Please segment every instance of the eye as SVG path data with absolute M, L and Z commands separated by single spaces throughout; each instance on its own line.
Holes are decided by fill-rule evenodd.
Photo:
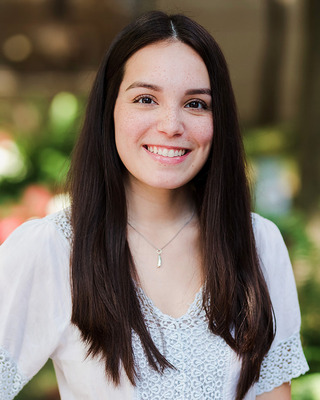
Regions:
M 191 100 L 190 102 L 185 105 L 185 107 L 189 108 L 198 109 L 202 109 L 207 110 L 209 108 L 207 104 L 204 101 L 200 100 Z
M 133 101 L 133 103 L 150 104 L 156 104 L 155 100 L 150 96 L 144 95 L 143 95 L 136 97 Z

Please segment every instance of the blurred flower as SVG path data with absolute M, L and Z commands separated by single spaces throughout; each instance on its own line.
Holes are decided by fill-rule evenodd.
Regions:
M 14 141 L 10 137 L 9 135 L 3 134 L 0 137 L 0 181 L 4 178 L 17 178 L 21 179 L 26 174 L 26 168 L 23 157 Z
M 28 218 L 37 217 L 44 217 L 47 213 L 47 208 L 48 204 L 52 197 L 51 193 L 46 187 L 38 185 L 29 185 L 25 191 L 22 198 L 22 204 L 26 207 Z
M 23 218 L 12 215 L 4 218 L 0 220 L 0 244 L 4 242 L 7 237 L 20 225 L 24 222 Z
M 27 220 L 38 217 L 39 218 L 44 217 L 47 213 L 48 205 L 52 197 L 51 193 L 46 187 L 39 185 L 29 185 L 24 192 L 20 203 L 10 206 L 7 211 L 8 215 L 0 219 L 0 244 L 20 225 Z

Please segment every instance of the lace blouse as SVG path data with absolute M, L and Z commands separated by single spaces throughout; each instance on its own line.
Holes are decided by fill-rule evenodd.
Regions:
M 41 368 L 50 357 L 53 361 L 62 400 L 100 399 L 109 400 L 181 400 L 234 400 L 241 363 L 237 356 L 223 340 L 209 331 L 201 303 L 201 289 L 185 315 L 177 319 L 162 313 L 145 294 L 142 289 L 136 288 L 148 329 L 156 345 L 176 369 L 166 369 L 162 375 L 152 370 L 149 366 L 138 336 L 133 332 L 133 348 L 139 378 L 134 388 L 121 369 L 121 383 L 117 388 L 106 378 L 102 361 L 97 358 L 86 358 L 86 348 L 81 340 L 78 328 L 71 324 L 71 298 L 69 276 L 70 240 L 72 233 L 67 214 L 62 211 L 42 219 L 27 222 L 17 229 L 0 248 L 0 400 L 12 400 L 20 390 Z M 254 400 L 256 395 L 268 391 L 306 372 L 308 368 L 300 343 L 300 314 L 294 278 L 287 251 L 279 231 L 273 223 L 253 213 L 253 220 L 257 249 L 273 303 L 277 324 L 276 336 L 269 352 L 263 362 L 259 382 L 252 387 L 246 396 L 245 400 Z

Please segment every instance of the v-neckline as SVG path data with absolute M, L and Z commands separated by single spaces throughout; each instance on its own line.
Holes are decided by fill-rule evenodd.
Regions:
M 193 316 L 199 313 L 202 307 L 202 297 L 203 287 L 202 285 L 195 295 L 194 299 L 190 305 L 189 305 L 188 309 L 185 313 L 178 317 L 174 317 L 164 312 L 154 304 L 154 302 L 147 296 L 145 292 L 140 286 L 136 285 L 136 289 L 138 296 L 145 305 L 150 309 L 151 313 L 155 313 L 158 318 L 168 320 L 175 322 L 178 322 L 182 320 Z

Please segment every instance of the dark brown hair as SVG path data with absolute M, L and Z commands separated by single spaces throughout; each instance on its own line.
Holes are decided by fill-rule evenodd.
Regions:
M 115 39 L 105 56 L 96 77 L 89 99 L 83 128 L 75 149 L 69 177 L 69 184 L 72 202 L 72 217 L 73 237 L 71 261 L 72 298 L 73 302 L 72 322 L 79 327 L 84 341 L 88 346 L 88 355 L 104 357 L 107 376 L 119 385 L 121 363 L 131 382 L 135 384 L 136 374 L 132 345 L 132 329 L 139 335 L 150 365 L 160 373 L 165 368 L 171 366 L 154 344 L 146 327 L 135 290 L 134 280 L 135 268 L 126 237 L 127 221 L 126 200 L 123 179 L 124 168 L 119 158 L 115 145 L 113 111 L 126 62 L 138 50 L 150 44 L 166 40 L 178 40 L 190 46 L 201 56 L 208 70 L 212 92 L 214 131 L 213 145 L 208 160 L 193 181 L 200 224 L 205 277 L 203 303 L 212 333 L 221 336 L 243 360 L 237 390 L 237 400 L 242 399 L 252 384 L 258 380 L 261 363 L 270 347 L 274 336 L 272 307 L 264 277 L 260 269 L 253 233 L 250 210 L 250 195 L 246 177 L 243 147 L 240 133 L 234 96 L 225 59 L 217 43 L 205 29 L 192 20 L 182 15 L 169 16 L 161 12 L 152 12 L 144 15 L 125 28 Z

